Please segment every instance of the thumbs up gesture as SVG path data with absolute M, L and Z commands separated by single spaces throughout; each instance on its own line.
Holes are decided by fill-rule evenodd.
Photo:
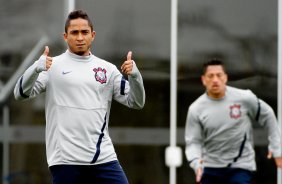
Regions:
M 127 60 L 125 61 L 124 62 L 121 67 L 122 74 L 123 73 L 127 75 L 131 75 L 132 74 L 133 64 L 132 55 L 132 51 L 129 51 L 127 55 Z
M 46 71 L 51 67 L 52 63 L 52 57 L 50 57 L 48 56 L 49 52 L 49 47 L 47 46 L 45 46 L 45 49 L 42 56 L 39 58 L 36 70 L 38 73 L 44 71 Z
M 45 46 L 45 49 L 43 55 L 48 56 L 49 52 L 49 47 L 47 46 Z
M 45 67 L 46 65 L 46 70 L 47 70 L 51 67 L 52 63 L 52 57 L 50 57 L 48 56 L 49 52 L 49 47 L 47 46 L 45 46 L 45 49 L 43 55 L 46 56 L 46 63 Z

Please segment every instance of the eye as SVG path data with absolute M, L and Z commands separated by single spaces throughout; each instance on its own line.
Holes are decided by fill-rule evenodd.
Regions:
M 208 74 L 207 77 L 208 78 L 210 79 L 213 78 L 214 75 L 212 74 Z
M 216 75 L 220 78 L 221 78 L 225 75 L 222 73 L 220 73 Z
M 74 35 L 78 34 L 78 31 L 77 30 L 73 30 L 69 32 L 71 33 L 70 34 Z

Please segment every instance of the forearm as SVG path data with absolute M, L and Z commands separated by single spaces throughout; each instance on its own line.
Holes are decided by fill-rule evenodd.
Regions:
M 276 117 L 271 107 L 267 104 L 264 101 L 260 100 L 261 107 L 261 111 L 259 120 L 261 124 L 265 126 L 268 132 L 268 138 L 269 144 L 268 148 L 271 153 L 272 151 L 273 156 L 276 157 L 281 157 L 281 134 Z
M 186 157 L 190 166 L 195 172 L 196 174 L 196 171 L 200 168 L 202 168 L 202 164 L 201 151 L 201 146 L 198 144 L 190 144 L 192 143 L 188 144 L 187 143 L 185 151 Z
M 39 73 L 36 72 L 37 64 L 37 62 L 36 62 L 31 66 L 30 66 L 18 80 L 15 86 L 14 91 L 14 95 L 17 100 L 23 100 L 29 98 L 30 95 L 35 82 L 38 77 Z
M 141 75 L 138 69 L 134 63 L 133 71 L 131 75 L 130 75 L 128 79 L 130 87 L 129 96 L 129 105 L 133 108 L 140 109 L 144 107 L 145 101 L 145 91 L 143 83 L 143 80 Z

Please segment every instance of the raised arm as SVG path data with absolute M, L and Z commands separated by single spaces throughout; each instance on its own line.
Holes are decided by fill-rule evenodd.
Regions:
M 42 55 L 34 64 L 30 66 L 18 80 L 16 84 L 14 89 L 14 93 L 15 99 L 19 100 L 23 100 L 31 98 L 33 98 L 39 94 L 45 91 L 46 82 L 48 81 L 48 76 L 46 72 L 51 66 L 52 64 L 52 57 L 48 56 L 49 52 L 49 48 L 47 45 Z
M 142 77 L 135 63 L 132 59 L 132 53 L 130 50 L 127 55 L 127 60 L 122 64 L 121 69 L 123 73 L 123 74 L 128 75 L 128 79 L 127 81 L 117 69 L 116 73 L 117 72 L 114 80 L 114 99 L 123 104 L 131 108 L 138 109 L 140 109 L 144 107 L 145 101 L 145 91 Z

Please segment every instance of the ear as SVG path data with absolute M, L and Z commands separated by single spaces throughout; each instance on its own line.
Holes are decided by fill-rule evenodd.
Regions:
M 92 41 L 95 39 L 96 33 L 95 31 L 92 31 L 91 35 L 92 37 Z
M 205 86 L 206 84 L 205 80 L 205 76 L 203 74 L 201 77 L 202 84 Z
M 67 41 L 67 35 L 68 37 L 67 33 L 63 33 L 64 40 Z

